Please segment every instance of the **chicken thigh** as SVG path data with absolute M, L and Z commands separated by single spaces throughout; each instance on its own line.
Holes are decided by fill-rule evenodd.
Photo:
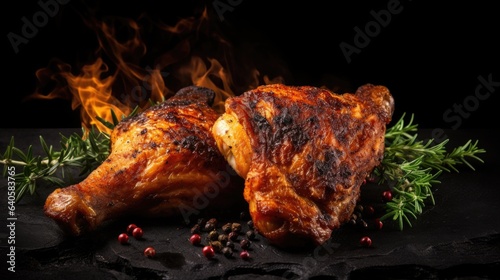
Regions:
M 160 104 L 154 106 L 135 116 L 121 121 L 111 133 L 111 150 L 107 159 L 81 182 L 64 188 L 57 189 L 47 197 L 44 207 L 45 214 L 56 221 L 65 231 L 72 235 L 79 235 L 94 230 L 105 221 L 128 215 L 135 215 L 151 217 L 176 215 L 188 222 L 190 215 L 195 214 L 209 206 L 223 206 L 235 194 L 242 193 L 243 189 L 233 189 L 239 185 L 233 183 L 231 174 L 235 174 L 218 149 L 210 130 L 219 115 L 210 107 L 215 95 L 211 89 L 192 86 L 182 89 L 174 96 Z M 196 202 L 199 198 L 212 199 L 209 204 Z
M 350 218 L 359 199 L 361 184 L 383 157 L 386 126 L 391 120 L 394 109 L 394 101 L 387 87 L 368 84 L 359 87 L 355 93 L 336 94 L 326 89 L 304 86 L 290 86 L 276 84 L 262 86 L 226 100 L 224 113 L 215 123 L 212 131 L 220 151 L 238 174 L 245 179 L 244 197 L 249 205 L 249 211 L 257 231 L 277 246 L 301 246 L 312 243 L 318 245 L 323 243 L 331 237 L 332 231 L 338 228 Z

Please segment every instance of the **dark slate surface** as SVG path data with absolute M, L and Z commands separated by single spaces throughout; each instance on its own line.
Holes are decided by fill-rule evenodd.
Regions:
M 52 186 L 39 186 L 37 195 L 28 196 L 16 205 L 15 250 L 15 274 L 6 270 L 9 250 L 7 224 L 7 192 L 5 179 L 0 180 L 0 219 L 1 279 L 250 279 L 369 279 L 375 276 L 392 279 L 490 279 L 500 278 L 500 220 L 497 216 L 500 211 L 500 190 L 497 177 L 500 170 L 498 160 L 498 132 L 491 130 L 451 130 L 446 132 L 450 139 L 449 147 L 465 143 L 468 139 L 479 139 L 479 146 L 486 149 L 487 153 L 483 155 L 484 164 L 473 162 L 476 167 L 476 172 L 462 166 L 459 173 L 444 173 L 434 191 L 436 205 L 426 207 L 422 216 L 409 227 L 400 232 L 387 222 L 382 230 L 373 229 L 370 222 L 381 213 L 380 193 L 386 187 L 369 184 L 363 186 L 362 204 L 375 206 L 376 214 L 365 220 L 371 225 L 367 228 L 347 225 L 335 232 L 330 241 L 323 246 L 296 251 L 280 249 L 269 245 L 261 235 L 251 245 L 251 260 L 241 260 L 237 254 L 234 258 L 227 258 L 218 253 L 213 260 L 207 260 L 201 253 L 201 247 L 191 245 L 188 241 L 191 226 L 175 219 L 160 219 L 148 220 L 129 217 L 107 223 L 97 231 L 89 235 L 76 238 L 66 237 L 53 221 L 44 216 L 42 208 L 45 198 L 52 190 Z M 0 151 L 3 152 L 11 136 L 15 136 L 16 145 L 23 150 L 32 143 L 36 153 L 40 151 L 38 138 L 41 134 L 50 144 L 58 145 L 60 131 L 67 136 L 78 129 L 0 129 Z M 246 211 L 246 203 L 240 198 L 234 198 L 240 200 L 237 207 L 218 212 L 204 212 L 197 217 L 217 217 L 221 224 L 227 221 L 240 221 L 246 227 L 247 216 L 240 217 L 240 213 Z M 117 237 L 129 223 L 135 223 L 144 229 L 144 237 L 139 240 L 131 238 L 128 245 L 118 244 Z M 156 247 L 157 255 L 153 258 L 143 257 L 142 252 L 146 246 Z M 371 248 L 360 247 L 359 240 L 362 236 L 370 236 L 374 242 Z M 433 131 L 422 129 L 420 136 L 424 139 Z M 236 253 L 242 250 L 236 245 Z

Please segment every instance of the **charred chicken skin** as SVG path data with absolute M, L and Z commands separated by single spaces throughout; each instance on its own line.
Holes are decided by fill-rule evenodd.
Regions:
M 218 149 L 211 133 L 211 128 L 219 115 L 210 106 L 215 94 L 211 90 L 194 86 L 182 89 L 175 95 L 162 103 L 152 107 L 137 115 L 121 121 L 111 133 L 111 147 L 110 154 L 106 160 L 80 183 L 56 190 L 47 197 L 44 208 L 45 214 L 56 221 L 64 230 L 73 235 L 79 235 L 94 230 L 105 221 L 128 215 L 135 215 L 151 217 L 160 216 L 170 216 L 178 214 L 184 209 L 186 213 L 192 213 L 194 200 L 198 196 L 207 193 L 207 197 L 213 197 L 218 194 L 210 206 L 214 206 L 232 196 L 227 162 Z
M 323 243 L 331 237 L 331 233 L 349 219 L 359 199 L 361 186 L 364 180 L 383 157 L 386 126 L 391 120 L 394 108 L 393 98 L 386 87 L 369 84 L 359 87 L 355 93 L 336 94 L 328 90 L 306 86 L 289 86 L 278 84 L 262 86 L 226 100 L 225 111 L 214 124 L 213 133 L 219 148 L 229 163 L 245 181 L 244 198 L 249 204 L 249 211 L 257 231 L 277 246 L 303 245 L 312 243 L 318 245 Z

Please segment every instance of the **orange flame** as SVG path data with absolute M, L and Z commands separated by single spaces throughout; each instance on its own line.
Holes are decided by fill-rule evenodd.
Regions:
M 99 22 L 94 19 L 85 23 L 96 32 L 99 45 L 96 51 L 97 58 L 91 63 L 83 66 L 78 73 L 72 73 L 70 65 L 57 61 L 54 65 L 38 70 L 36 74 L 41 86 L 29 98 L 41 99 L 70 98 L 72 110 L 80 109 L 82 127 L 89 129 L 94 126 L 101 131 L 109 134 L 112 130 L 105 126 L 97 117 L 113 123 L 112 112 L 119 118 L 129 115 L 135 107 L 145 109 L 153 103 L 162 101 L 178 89 L 190 85 L 195 85 L 207 87 L 215 91 L 216 97 L 213 108 L 222 113 L 224 100 L 235 95 L 234 73 L 227 58 L 231 56 L 231 47 L 228 41 L 219 34 L 206 27 L 209 21 L 206 8 L 198 19 L 192 17 L 179 20 L 174 26 L 159 24 L 163 37 L 171 40 L 175 46 L 156 56 L 153 66 L 140 66 L 147 53 L 146 45 L 141 37 L 143 31 L 137 22 L 129 19 L 116 19 Z M 239 73 L 246 76 L 243 88 L 245 90 L 258 86 L 260 73 L 255 69 L 245 73 Z M 209 55 L 195 47 L 202 37 L 216 42 L 217 50 Z M 283 81 L 280 77 L 273 79 L 263 76 L 263 82 L 267 84 Z M 48 83 L 56 83 L 55 88 L 47 94 L 42 90 Z M 119 40 L 123 34 L 119 34 L 125 27 L 127 38 Z

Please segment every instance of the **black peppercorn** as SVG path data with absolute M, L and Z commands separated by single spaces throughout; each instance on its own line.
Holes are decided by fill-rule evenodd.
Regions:
M 363 228 L 367 228 L 368 226 L 367 222 L 365 220 L 361 219 L 360 218 L 361 225 Z
M 207 222 L 204 227 L 204 229 L 206 232 L 210 232 L 214 230 L 215 229 L 215 225 L 211 223 Z
M 227 223 L 222 226 L 222 231 L 228 234 L 232 231 L 232 223 Z
M 228 258 L 232 257 L 233 256 L 233 252 L 232 248 L 228 247 L 224 247 L 222 250 L 223 255 Z
M 229 248 L 234 249 L 235 247 L 234 243 L 230 241 L 226 242 L 225 246 Z
M 228 236 L 229 240 L 234 241 L 236 241 L 238 238 L 238 233 L 233 231 L 234 232 L 230 232 Z
M 255 238 L 255 232 L 252 230 L 248 230 L 246 233 L 247 238 L 250 240 L 256 239 Z
M 242 227 L 241 224 L 237 223 L 232 223 L 232 228 L 231 226 L 232 231 L 237 233 L 241 232 Z
M 221 252 L 223 248 L 222 244 L 220 243 L 222 242 L 216 241 L 211 241 L 210 244 L 213 248 L 215 252 Z
M 218 240 L 219 234 L 216 230 L 212 230 L 208 235 L 208 240 L 210 241 L 214 241 Z
M 254 229 L 254 224 L 252 220 L 249 220 L 247 223 L 247 224 L 250 229 Z
M 240 245 L 243 250 L 247 250 L 250 247 L 251 243 L 248 239 L 243 239 L 240 241 Z
M 227 243 L 229 239 L 228 235 L 226 234 L 221 234 L 218 236 L 218 240 L 223 244 Z
M 351 219 L 356 220 L 357 220 L 358 216 L 354 213 L 351 215 Z
M 217 219 L 216 218 L 212 218 L 208 220 L 207 223 L 210 223 L 214 225 L 215 226 L 217 226 Z

